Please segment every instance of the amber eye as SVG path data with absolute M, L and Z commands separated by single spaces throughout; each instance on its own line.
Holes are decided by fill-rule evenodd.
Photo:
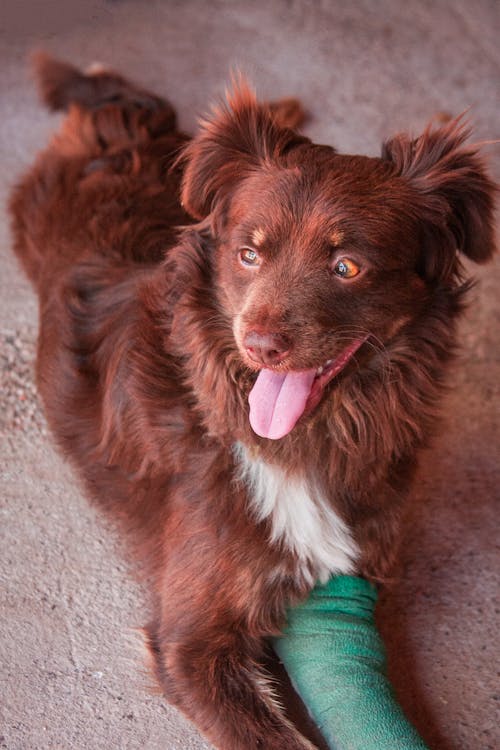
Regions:
M 260 265 L 261 260 L 259 255 L 256 251 L 251 248 L 245 247 L 239 250 L 239 258 L 242 264 L 246 266 L 252 267 L 256 267 Z
M 347 258 L 341 258 L 337 260 L 333 268 L 334 273 L 341 278 L 345 279 L 349 279 L 354 277 L 358 275 L 361 269 L 351 260 Z

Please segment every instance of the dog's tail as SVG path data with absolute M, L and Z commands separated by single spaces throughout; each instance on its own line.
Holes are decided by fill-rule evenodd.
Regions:
M 116 131 L 114 141 L 125 138 L 135 140 L 145 129 L 149 137 L 176 129 L 176 114 L 169 102 L 134 84 L 115 72 L 95 62 L 84 73 L 71 64 L 56 59 L 44 52 L 36 52 L 32 58 L 35 75 L 43 102 L 53 111 L 69 111 L 73 105 L 81 112 L 92 113 L 96 139 L 103 145 L 103 135 L 99 131 L 100 126 L 107 131 L 106 120 L 114 120 Z M 117 113 L 121 113 L 122 117 L 117 119 Z
M 119 74 L 95 65 L 83 72 L 72 65 L 40 52 L 33 56 L 34 70 L 42 100 L 52 110 L 66 112 L 61 128 L 49 146 L 39 157 L 35 165 L 11 194 L 10 204 L 15 251 L 31 281 L 37 286 L 41 270 L 51 266 L 62 268 L 65 260 L 74 261 L 75 243 L 61 243 L 60 238 L 80 235 L 84 226 L 90 226 L 99 205 L 98 191 L 110 204 L 123 205 L 122 215 L 116 208 L 115 223 L 122 221 L 127 209 L 125 203 L 134 200 L 122 195 L 118 176 L 157 185 L 160 193 L 169 168 L 186 139 L 176 131 L 176 114 L 169 102 L 130 82 Z M 105 226 L 100 234 L 100 242 L 106 243 Z M 49 257 L 57 252 L 52 264 Z

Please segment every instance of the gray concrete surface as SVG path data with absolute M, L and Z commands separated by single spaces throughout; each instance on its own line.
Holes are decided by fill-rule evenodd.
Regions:
M 222 90 L 232 65 L 248 72 L 262 96 L 299 95 L 313 116 L 306 133 L 345 150 L 377 155 L 383 138 L 402 128 L 417 132 L 438 113 L 456 114 L 470 106 L 478 140 L 499 138 L 500 6 L 496 0 L 408 0 L 365 0 L 361 2 L 272 0 L 250 2 L 55 0 L 3 0 L 0 6 L 0 302 L 0 494 L 0 747 L 15 750 L 124 748 L 201 750 L 208 747 L 184 719 L 149 690 L 134 629 L 146 620 L 147 601 L 133 583 L 113 531 L 88 507 L 71 473 L 53 449 L 32 389 L 32 363 L 37 322 L 35 298 L 10 254 L 7 221 L 3 207 L 9 187 L 43 144 L 58 121 L 39 107 L 27 72 L 26 55 L 40 46 L 82 65 L 100 59 L 169 96 L 179 109 L 181 126 L 191 131 L 210 98 Z M 476 300 L 461 328 L 464 350 L 446 406 L 443 433 L 424 460 L 403 550 L 404 575 L 382 599 L 378 616 L 388 647 L 393 680 L 401 700 L 433 750 L 491 750 L 500 746 L 499 691 L 495 670 L 499 628 L 497 518 L 499 476 L 498 401 L 500 379 L 498 294 L 500 263 L 477 271 Z M 494 175 L 500 176 L 499 146 L 487 148 Z

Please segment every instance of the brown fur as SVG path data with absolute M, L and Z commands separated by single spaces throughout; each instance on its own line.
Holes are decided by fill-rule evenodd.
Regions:
M 307 573 L 286 546 L 270 542 L 268 521 L 256 522 L 249 511 L 247 491 L 237 477 L 232 446 L 241 441 L 250 453 L 296 477 L 313 478 L 350 530 L 361 551 L 355 573 L 384 581 L 394 560 L 404 503 L 416 463 L 416 453 L 431 434 L 467 285 L 462 283 L 458 251 L 481 263 L 493 254 L 492 219 L 493 187 L 475 147 L 464 144 L 468 132 L 457 120 L 413 140 L 401 135 L 386 144 L 381 158 L 339 155 L 329 147 L 315 145 L 285 126 L 298 120 L 297 107 L 288 101 L 274 109 L 259 103 L 241 81 L 224 105 L 215 110 L 192 141 L 176 130 L 171 105 L 109 72 L 85 76 L 73 68 L 40 55 L 37 65 L 43 96 L 51 107 L 69 110 L 61 130 L 10 198 L 16 251 L 41 300 L 37 377 L 49 422 L 61 448 L 78 469 L 90 494 L 125 526 L 153 596 L 155 615 L 146 632 L 158 679 L 168 699 L 186 713 L 217 747 L 226 749 L 303 750 L 311 745 L 285 720 L 261 666 L 265 639 L 281 631 L 286 606 L 308 595 Z M 281 440 L 257 438 L 249 425 L 247 397 L 259 365 L 249 357 L 245 337 L 254 332 L 288 342 L 290 350 L 277 367 L 286 370 L 320 366 L 358 336 L 370 338 L 328 387 L 318 407 Z M 347 282 L 332 275 L 332 263 L 339 255 L 353 257 L 364 272 Z M 263 261 L 259 270 L 244 268 L 238 261 L 238 249 L 251 243 L 256 236 Z

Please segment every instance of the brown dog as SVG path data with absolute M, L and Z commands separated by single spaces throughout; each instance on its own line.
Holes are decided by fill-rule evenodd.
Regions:
M 385 144 L 381 158 L 341 155 L 290 130 L 240 82 L 225 105 L 214 111 L 193 141 L 177 131 L 171 105 L 109 72 L 83 73 L 42 56 L 37 68 L 46 103 L 69 111 L 61 131 L 14 192 L 11 201 L 16 251 L 40 296 L 38 383 L 52 431 L 99 504 L 124 523 L 153 594 L 154 618 L 146 629 L 157 677 L 168 699 L 188 715 L 219 749 L 303 750 L 312 747 L 284 717 L 261 665 L 265 640 L 281 631 L 286 606 L 305 597 L 315 583 L 337 573 L 353 573 L 377 581 L 385 579 L 395 556 L 399 525 L 418 450 L 429 437 L 455 341 L 455 327 L 466 291 L 457 250 L 479 263 L 493 255 L 492 200 L 494 189 L 475 147 L 464 144 L 468 131 L 456 121 L 413 140 L 401 135 Z

